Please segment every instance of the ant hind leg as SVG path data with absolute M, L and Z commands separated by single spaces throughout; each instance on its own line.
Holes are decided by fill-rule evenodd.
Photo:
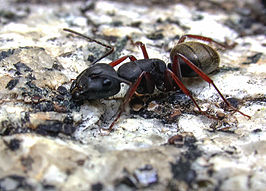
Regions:
M 214 43 L 226 49 L 230 49 L 234 48 L 237 44 L 238 43 L 234 43 L 231 45 L 226 44 L 228 43 L 221 43 L 211 38 L 199 35 L 186 34 L 186 35 L 181 36 L 178 42 L 179 43 L 177 44 L 182 43 L 188 38 L 191 38 L 200 40 L 205 41 L 210 43 Z
M 220 91 L 214 83 L 212 79 L 199 68 L 195 65 L 188 59 L 183 55 L 178 53 L 175 57 L 179 57 L 180 58 L 192 69 L 204 80 L 213 86 L 225 103 L 228 107 L 241 114 L 249 119 L 252 118 L 248 115 L 247 115 L 240 111 L 236 108 L 234 107 L 228 102 Z M 176 60 L 177 60 L 177 58 L 173 59 Z

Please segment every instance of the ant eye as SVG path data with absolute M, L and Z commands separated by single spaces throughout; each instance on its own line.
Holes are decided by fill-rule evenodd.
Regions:
M 109 79 L 105 79 L 103 82 L 103 86 L 106 86 L 104 87 L 109 86 L 111 85 L 111 81 Z

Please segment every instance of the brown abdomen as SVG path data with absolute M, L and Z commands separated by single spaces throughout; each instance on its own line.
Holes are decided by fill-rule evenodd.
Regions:
M 171 50 L 170 57 L 173 64 L 174 55 L 178 54 L 177 53 L 181 54 L 187 58 L 194 64 L 200 68 L 204 73 L 208 74 L 212 72 L 217 69 L 218 69 L 220 59 L 218 53 L 211 47 L 206 44 L 190 41 L 192 42 L 186 42 L 178 44 Z M 190 77 L 197 76 L 197 75 L 180 57 L 179 60 L 180 65 L 181 69 L 181 72 L 183 77 Z

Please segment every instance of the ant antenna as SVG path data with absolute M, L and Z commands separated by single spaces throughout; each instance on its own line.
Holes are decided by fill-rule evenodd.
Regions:
M 91 38 L 87 36 L 73 30 L 66 28 L 63 29 L 63 30 L 77 35 L 81 37 L 82 37 L 90 42 L 94 42 L 103 46 L 111 50 L 109 51 L 105 54 L 99 58 L 94 61 L 93 61 L 92 65 L 96 63 L 102 59 L 106 57 L 111 54 L 114 50 L 114 47 L 111 46 L 103 43 L 94 39 Z

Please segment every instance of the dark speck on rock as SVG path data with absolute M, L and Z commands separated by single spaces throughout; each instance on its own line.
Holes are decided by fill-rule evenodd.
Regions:
M 175 105 L 180 105 L 184 107 L 189 106 L 192 102 L 190 98 L 184 94 L 182 93 L 176 93 L 174 94 L 173 94 L 169 96 L 168 95 L 168 99 L 167 101 L 172 104 Z
M 21 140 L 14 138 L 15 139 L 11 139 L 9 142 L 5 142 L 5 143 L 11 151 L 14 151 L 19 149 L 20 148 Z
M 75 127 L 71 124 L 65 124 L 62 126 L 62 130 L 60 132 L 66 135 L 72 135 L 75 131 Z
M 32 170 L 32 166 L 34 162 L 34 159 L 30 156 L 26 156 L 28 157 L 22 157 L 20 161 L 21 163 L 25 168 L 25 169 L 30 170 Z
M 49 121 L 45 121 L 45 123 L 38 125 L 36 129 L 36 132 L 42 135 L 56 136 L 60 133 L 62 133 L 66 135 L 71 135 L 75 130 L 74 126 L 70 124 L 64 124 L 63 122 L 56 120 L 47 120 Z
M 203 19 L 205 17 L 202 15 L 194 15 L 192 19 L 194 21 L 198 21 Z
M 136 22 L 132 22 L 130 25 L 133 27 L 139 28 L 141 24 L 141 21 L 134 21 Z
M 44 184 L 43 186 L 43 190 L 46 190 L 49 191 L 47 190 L 52 191 L 56 190 L 56 187 L 54 185 L 48 184 Z
M 9 90 L 11 90 L 18 84 L 19 80 L 18 78 L 13 78 L 15 79 L 10 80 L 6 86 L 5 88 Z
M 196 141 L 197 141 L 195 137 L 191 135 L 186 135 L 184 138 L 184 145 L 190 148 L 193 147 L 194 148 Z
M 121 21 L 115 21 L 111 24 L 116 27 L 124 25 L 123 24 L 123 22 Z
M 243 62 L 242 64 L 244 65 L 253 64 L 257 63 L 263 54 L 261 53 L 256 53 L 255 55 L 248 57 L 247 58 L 247 62 Z
M 238 67 L 232 67 L 226 66 L 228 67 L 222 66 L 224 67 L 219 68 L 219 73 L 230 71 L 238 71 L 241 69 Z
M 95 57 L 91 54 L 89 54 L 87 58 L 87 62 L 88 61 L 92 63 L 95 59 Z
M 260 129 L 256 129 L 251 132 L 255 133 L 259 133 L 263 131 Z
M 33 81 L 29 81 L 25 83 L 27 84 L 26 85 L 30 88 L 31 88 L 32 93 L 34 94 L 38 94 L 45 95 L 46 93 L 45 89 L 44 88 L 42 89 L 38 87 L 33 83 L 31 82 Z
M 176 163 L 170 163 L 173 175 L 173 178 L 179 180 L 186 182 L 189 187 L 191 187 L 193 182 L 195 182 L 197 175 L 196 171 L 192 168 L 192 164 L 196 159 L 202 155 L 202 151 L 198 149 L 196 142 L 197 141 L 195 137 L 191 135 L 186 135 L 184 138 L 184 144 L 188 149 L 187 151 L 183 153 L 177 161 Z
M 46 121 L 46 123 L 45 124 L 41 124 L 37 126 L 36 132 L 42 135 L 44 135 L 57 136 L 60 131 L 62 128 L 62 123 L 58 121 Z
M 2 128 L 0 132 L 0 135 L 6 136 L 20 133 L 28 133 L 29 131 L 29 129 L 27 128 L 22 128 L 24 127 L 20 125 L 22 124 L 17 124 L 11 121 L 7 120 L 4 120 L 0 122 L 0 124 Z
M 17 72 L 32 72 L 33 70 L 25 64 L 21 62 L 17 62 L 19 63 L 14 64 L 15 68 L 19 71 Z
M 54 106 L 52 102 L 48 101 L 43 101 L 45 102 L 41 102 L 35 105 L 35 109 L 38 111 L 44 112 L 53 111 L 54 111 Z
M 171 163 L 172 172 L 173 174 L 173 178 L 180 180 L 182 180 L 188 183 L 188 185 L 192 185 L 191 184 L 195 179 L 197 175 L 196 174 L 195 170 L 191 169 L 191 163 L 188 161 L 182 158 L 176 163 Z
M 60 71 L 63 69 L 64 69 L 62 65 L 58 63 L 54 63 L 52 66 L 52 70 L 53 69 Z
M 166 21 L 169 23 L 174 24 L 178 26 L 180 26 L 180 21 L 179 20 L 175 20 L 171 18 L 167 18 Z
M 164 38 L 163 34 L 159 31 L 157 32 L 155 32 L 147 35 L 147 39 L 148 38 L 152 40 L 159 40 Z
M 78 166 L 83 166 L 85 162 L 86 161 L 81 159 L 77 161 L 76 162 Z
M 85 14 L 86 12 L 94 9 L 95 7 L 95 1 L 86 1 L 86 2 L 85 6 L 80 8 L 81 13 Z
M 34 84 L 30 81 L 26 82 L 26 85 L 30 88 L 36 88 L 36 85 Z
M 235 98 L 227 98 L 227 100 L 233 107 L 238 108 L 239 102 L 239 100 Z M 223 108 L 227 109 L 227 107 L 225 103 L 223 102 L 219 104 L 221 105 L 220 106 Z
M 1 51 L 0 54 L 0 61 L 8 57 L 14 53 L 15 49 L 9 49 L 6 51 Z
M 29 112 L 21 112 L 21 121 L 22 123 L 26 123 L 30 121 L 30 116 Z
M 104 187 L 102 183 L 97 183 L 95 184 L 94 184 L 91 186 L 91 190 L 94 191 L 99 191 L 103 190 L 103 186 Z

